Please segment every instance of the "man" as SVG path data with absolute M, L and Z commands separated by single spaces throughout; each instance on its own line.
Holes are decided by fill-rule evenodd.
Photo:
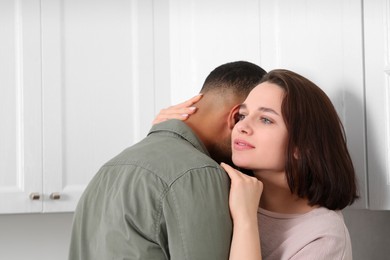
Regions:
M 249 62 L 238 61 L 219 66 L 209 74 L 201 90 L 203 97 L 197 104 L 198 111 L 184 122 L 179 120 L 170 120 L 154 125 L 146 138 L 125 150 L 103 166 L 91 181 L 81 198 L 75 212 L 71 241 L 69 259 L 73 260 L 108 259 L 228 259 L 232 232 L 232 225 L 228 206 L 229 178 L 219 165 L 220 161 L 231 162 L 230 134 L 235 122 L 234 116 L 238 105 L 244 100 L 252 88 L 256 86 L 266 71 Z

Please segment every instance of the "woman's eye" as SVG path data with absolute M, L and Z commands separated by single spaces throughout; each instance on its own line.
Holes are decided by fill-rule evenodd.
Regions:
M 243 120 L 245 117 L 245 115 L 237 113 L 235 116 L 235 121 L 237 122 Z
M 262 117 L 260 120 L 265 124 L 272 124 L 272 121 L 267 118 Z

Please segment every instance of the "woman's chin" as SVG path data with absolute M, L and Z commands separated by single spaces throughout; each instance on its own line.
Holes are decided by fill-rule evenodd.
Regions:
M 243 158 L 235 158 L 234 155 L 232 159 L 234 164 L 234 165 L 241 168 L 250 169 L 250 164 Z

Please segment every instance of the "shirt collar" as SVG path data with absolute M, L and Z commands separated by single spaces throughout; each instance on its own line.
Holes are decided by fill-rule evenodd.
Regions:
M 178 135 L 190 143 L 198 150 L 204 153 L 210 157 L 209 153 L 204 145 L 195 134 L 193 131 L 187 124 L 180 120 L 175 119 L 171 119 L 155 125 L 152 127 L 148 134 L 149 135 L 159 132 L 169 132 Z

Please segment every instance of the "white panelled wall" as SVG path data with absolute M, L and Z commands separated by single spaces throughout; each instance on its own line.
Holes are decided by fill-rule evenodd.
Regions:
M 351 234 L 355 259 L 385 259 L 390 253 L 389 243 L 390 193 L 390 92 L 390 0 L 273 1 L 268 0 L 1 0 L 0 5 L 0 121 L 0 215 L 0 259 L 66 259 L 73 210 L 85 186 L 101 165 L 128 146 L 145 136 L 156 113 L 162 108 L 197 94 L 205 78 L 212 69 L 224 63 L 239 60 L 252 61 L 267 70 L 278 68 L 291 69 L 311 79 L 325 91 L 332 100 L 345 126 L 350 151 L 359 178 L 361 198 L 355 205 L 345 211 L 346 221 Z

